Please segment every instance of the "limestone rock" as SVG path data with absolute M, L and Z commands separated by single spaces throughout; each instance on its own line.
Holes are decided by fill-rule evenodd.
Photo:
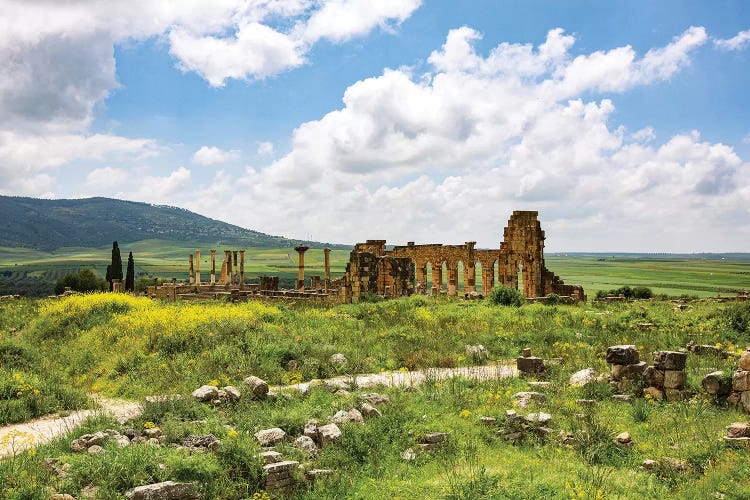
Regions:
M 71 440 L 70 446 L 70 450 L 73 452 L 77 452 L 75 453 L 86 451 L 88 447 L 87 445 L 87 441 L 83 438 L 79 438 L 72 441 Z
M 610 364 L 626 365 L 638 363 L 639 361 L 639 356 L 637 348 L 635 345 L 618 345 L 614 346 L 610 346 L 607 350 L 606 357 L 606 362 Z
M 309 457 L 313 457 L 317 455 L 318 451 L 318 447 L 311 437 L 304 436 L 300 436 L 294 441 L 293 446 L 302 450 L 306 452 Z
M 119 435 L 114 438 L 115 444 L 119 447 L 125 447 L 130 445 L 131 444 L 130 440 L 127 436 L 123 435 Z
M 54 493 L 49 498 L 49 500 L 77 500 L 73 496 L 68 494 Z
M 348 360 L 343 353 L 336 353 L 331 355 L 329 359 L 329 363 L 333 366 L 339 370 L 345 368 L 348 364 Z
M 640 377 L 642 377 L 643 373 L 647 367 L 646 362 L 639 362 L 627 365 L 613 364 L 611 371 L 612 378 L 615 380 L 630 379 Z
M 664 395 L 663 391 L 655 387 L 651 386 L 643 389 L 643 396 L 649 396 L 653 399 L 659 401 L 663 399 Z
M 552 382 L 546 381 L 529 381 L 528 384 L 530 388 L 535 389 L 542 389 L 540 390 L 548 389 L 552 387 Z
M 332 419 L 334 423 L 338 424 L 342 424 L 348 422 L 352 422 L 361 424 L 365 422 L 360 411 L 356 409 L 352 409 L 348 411 L 339 411 L 334 415 Z
M 750 371 L 750 349 L 747 349 L 741 354 L 739 362 L 739 369 L 745 371 Z
M 497 419 L 496 417 L 486 416 L 481 416 L 479 419 L 482 424 L 489 426 L 493 426 L 497 423 Z
M 303 435 L 309 437 L 313 439 L 318 439 L 318 421 L 314 419 L 310 419 L 305 425 L 303 431 Z
M 217 398 L 219 389 L 215 386 L 209 385 L 204 385 L 192 392 L 192 397 L 199 401 L 204 402 L 208 402 L 212 401 Z
M 523 357 L 523 356 L 516 359 L 517 370 L 524 373 L 544 373 L 544 366 L 542 358 L 534 357 Z
M 526 408 L 532 401 L 537 402 L 543 402 L 546 400 L 546 396 L 542 393 L 531 391 L 524 391 L 516 393 L 511 398 L 516 399 L 520 402 L 518 404 L 519 408 Z
M 368 403 L 374 406 L 376 406 L 381 404 L 390 403 L 390 398 L 386 396 L 376 393 L 367 393 L 369 394 L 360 395 L 359 399 Z
M 570 385 L 578 387 L 582 387 L 588 384 L 596 381 L 597 375 L 595 368 L 587 368 L 577 371 L 576 373 L 572 374 L 569 380 Z
M 286 434 L 282 429 L 278 428 L 271 428 L 258 431 L 254 435 L 257 440 L 262 447 L 274 446 L 277 443 L 283 440 Z
M 151 427 L 153 428 L 144 429 L 143 434 L 146 438 L 157 438 L 162 437 L 163 433 L 159 427 Z
M 93 445 L 88 448 L 87 452 L 90 454 L 100 454 L 105 453 L 105 449 L 98 445 Z
M 334 471 L 326 469 L 313 469 L 305 472 L 305 479 L 309 482 L 313 483 L 319 479 L 332 476 Z
M 615 394 L 611 397 L 615 400 L 621 402 L 626 402 L 628 403 L 632 401 L 632 397 L 630 395 L 626 394 Z
M 283 461 L 283 455 L 276 451 L 270 450 L 260 453 L 259 455 L 264 465 L 270 464 L 271 463 L 275 463 Z
M 746 391 L 750 390 L 750 371 L 743 370 L 739 370 L 734 372 L 732 378 L 732 382 L 733 390 L 738 391 Z
M 685 371 L 681 370 L 665 370 L 664 385 L 665 389 L 680 389 L 684 387 L 687 377 Z
M 692 391 L 677 389 L 665 388 L 665 392 L 666 398 L 668 402 L 676 402 L 690 399 L 693 395 Z
M 124 494 L 130 500 L 191 500 L 199 498 L 192 483 L 178 483 L 171 481 L 164 482 L 141 486 L 132 489 Z
M 242 382 L 250 388 L 252 395 L 254 399 L 265 399 L 268 394 L 269 390 L 268 383 L 258 377 L 254 376 L 250 376 L 246 378 Z
M 351 396 L 351 394 L 348 390 L 340 389 L 334 393 L 335 396 L 340 397 L 346 397 Z
M 527 422 L 543 425 L 548 424 L 552 419 L 552 415 L 547 413 L 541 412 L 536 413 L 531 413 L 526 416 L 525 419 Z
M 732 384 L 724 377 L 724 373 L 721 371 L 716 371 L 706 375 L 702 381 L 702 386 L 707 393 L 713 395 L 726 395 L 730 393 L 732 389 Z
M 665 374 L 664 370 L 657 369 L 653 366 L 647 366 L 643 372 L 643 379 L 646 384 L 651 386 L 658 387 L 664 387 L 664 378 Z
M 382 413 L 375 407 L 369 403 L 363 403 L 361 406 L 362 415 L 368 418 L 381 417 Z
M 740 398 L 740 404 L 742 408 L 742 410 L 746 413 L 750 413 L 750 391 L 745 391 L 741 393 Z
M 99 431 L 87 438 L 87 446 L 99 445 L 103 444 L 109 435 L 103 431 Z
M 318 430 L 319 437 L 321 446 L 323 446 L 330 443 L 334 443 L 340 439 L 341 435 L 341 431 L 335 423 L 331 423 L 320 427 Z
M 209 434 L 205 435 L 191 435 L 183 439 L 182 444 L 186 447 L 191 449 L 204 448 L 211 450 L 218 449 L 221 443 L 219 439 L 213 434 Z
M 744 422 L 735 422 L 728 426 L 726 434 L 729 437 L 733 438 L 750 437 L 750 423 Z
M 323 384 L 327 390 L 334 393 L 340 390 L 348 391 L 350 387 L 348 383 L 341 379 L 329 379 L 323 381 Z
M 642 461 L 642 466 L 647 470 L 652 470 L 657 467 L 658 463 L 656 460 L 649 459 Z
M 634 443 L 631 436 L 628 432 L 622 432 L 616 436 L 615 443 L 616 445 L 628 448 L 632 447 Z
M 659 351 L 654 361 L 654 365 L 657 369 L 670 370 L 684 370 L 686 365 L 687 355 L 686 353 L 677 351 Z
M 241 397 L 241 391 L 235 387 L 233 386 L 227 386 L 222 388 L 222 389 L 226 395 L 227 399 L 232 400 L 239 400 Z
M 407 461 L 411 461 L 415 460 L 416 456 L 416 454 L 412 448 L 408 448 L 401 453 L 401 459 Z
M 421 441 L 424 443 L 430 443 L 432 444 L 445 442 L 448 438 L 448 434 L 443 432 L 436 432 L 434 433 L 429 433 L 424 435 Z
M 467 355 L 472 358 L 475 363 L 479 363 L 486 362 L 489 358 L 489 351 L 483 345 L 479 344 L 480 345 L 465 345 L 465 351 Z

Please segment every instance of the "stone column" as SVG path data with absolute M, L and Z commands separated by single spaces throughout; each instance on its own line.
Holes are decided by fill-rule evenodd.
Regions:
M 494 286 L 494 262 L 490 261 L 482 261 L 482 294 L 486 297 L 490 292 Z
M 296 288 L 300 290 L 304 290 L 304 253 L 310 248 L 306 246 L 299 246 L 294 248 L 298 253 L 298 274 Z
M 447 288 L 447 292 L 448 296 L 456 296 L 458 288 L 458 268 L 457 263 L 448 263 L 447 267 L 448 281 Z
M 230 250 L 225 250 L 226 272 L 227 283 L 225 284 L 230 284 L 231 286 L 232 280 L 232 254 Z
M 172 295 L 173 301 L 177 301 L 176 300 L 177 291 L 176 278 L 173 278 L 172 281 Z
M 442 289 L 442 263 L 434 263 L 432 269 L 432 288 L 433 294 L 439 294 Z
M 427 275 L 426 262 L 418 262 L 415 266 L 417 287 L 420 293 L 426 293 Z
M 194 271 L 193 254 L 189 254 L 189 284 L 193 284 L 195 279 L 194 276 Z
M 472 293 L 476 292 L 476 273 L 475 262 L 468 263 L 464 263 L 464 291 L 467 293 Z
M 200 263 L 201 251 L 198 249 L 196 249 L 195 254 L 196 265 L 195 276 L 195 280 L 197 285 L 201 285 L 200 267 Z
M 330 254 L 331 250 L 328 248 L 324 248 L 324 286 L 326 293 L 330 287 Z
M 216 279 L 216 269 L 215 258 L 216 250 L 211 248 L 210 253 L 211 266 L 210 279 L 210 284 L 214 286 Z
M 240 289 L 244 289 L 243 288 L 245 282 L 244 273 L 244 257 L 245 253 L 244 249 L 239 251 L 240 259 L 240 278 L 239 283 Z
M 237 252 L 236 250 L 232 252 L 233 256 L 233 284 L 238 284 L 239 280 L 238 255 L 238 250 Z

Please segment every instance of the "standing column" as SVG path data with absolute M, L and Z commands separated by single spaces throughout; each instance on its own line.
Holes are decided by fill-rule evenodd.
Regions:
M 432 272 L 432 292 L 435 296 L 440 293 L 442 289 L 442 262 L 433 265 Z
M 240 289 L 243 289 L 243 286 L 245 282 L 244 273 L 244 256 L 245 252 L 244 250 L 240 250 L 239 252 L 240 256 L 240 276 L 239 285 Z
M 330 254 L 331 250 L 328 248 L 324 248 L 324 286 L 326 293 L 330 287 Z
M 232 252 L 233 258 L 233 276 L 232 283 L 234 284 L 238 284 L 239 280 L 238 273 L 239 275 L 238 262 L 238 253 L 236 250 Z
M 458 268 L 456 263 L 448 263 L 447 269 L 448 279 L 447 292 L 449 296 L 456 296 L 458 287 Z
M 467 293 L 474 293 L 476 290 L 476 272 L 475 263 L 472 262 L 468 264 L 464 263 L 464 291 Z
M 427 277 L 426 262 L 419 262 L 415 264 L 416 272 L 416 280 L 418 293 L 427 294 L 426 286 L 427 282 Z
M 297 284 L 296 288 L 300 290 L 304 290 L 304 253 L 310 248 L 306 246 L 299 246 L 294 248 L 298 253 L 298 271 Z
M 195 278 L 196 284 L 199 285 L 201 284 L 200 267 L 200 263 L 201 251 L 198 249 L 196 249 L 195 254 L 196 265 Z
M 193 254 L 189 254 L 189 283 L 192 284 L 194 283 L 194 269 L 193 258 Z
M 226 272 L 226 280 L 225 284 L 232 285 L 232 254 L 230 250 L 225 250 Z
M 211 285 L 215 285 L 215 276 L 216 278 L 215 271 L 216 271 L 215 264 L 215 258 L 216 250 L 211 248 L 210 252 L 211 268 L 210 277 L 210 281 Z

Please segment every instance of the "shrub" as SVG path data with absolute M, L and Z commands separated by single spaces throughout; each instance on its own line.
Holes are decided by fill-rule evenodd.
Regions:
M 59 279 L 55 286 L 55 293 L 59 295 L 64 292 L 65 288 L 68 287 L 75 291 L 81 292 L 102 291 L 106 291 L 108 287 L 106 281 L 98 278 L 91 269 L 84 268 L 79 270 L 78 273 L 68 274 Z
M 562 300 L 560 296 L 554 293 L 551 293 L 544 298 L 544 303 L 545 305 L 554 306 L 558 305 L 562 303 Z
M 521 306 L 524 300 L 523 295 L 516 289 L 504 287 L 496 287 L 490 293 L 489 298 L 489 302 L 494 305 L 516 306 L 517 307 Z
M 746 333 L 750 333 L 750 303 L 738 303 L 732 305 L 725 310 L 724 316 L 728 323 L 730 328 L 740 334 Z

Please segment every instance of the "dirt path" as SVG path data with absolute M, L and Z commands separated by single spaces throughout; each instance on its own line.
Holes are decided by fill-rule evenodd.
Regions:
M 122 423 L 131 418 L 138 416 L 142 411 L 142 403 L 124 400 L 108 398 L 98 395 L 90 396 L 98 403 L 99 409 L 75 411 L 64 417 L 55 414 L 0 428 L 0 457 L 9 456 L 24 449 L 37 446 L 67 432 L 81 424 L 85 419 L 92 416 L 106 414 L 114 417 Z M 516 375 L 516 370 L 512 363 L 501 362 L 493 365 L 453 368 L 429 368 L 424 370 L 401 372 L 400 371 L 335 377 L 321 381 L 331 383 L 342 382 L 348 386 L 365 389 L 378 386 L 397 387 L 409 387 L 421 385 L 427 381 L 436 381 L 459 377 L 486 381 Z M 309 382 L 284 386 L 270 387 L 275 391 L 296 391 L 305 392 L 310 386 Z
M 99 395 L 91 395 L 92 399 L 98 404 L 99 408 L 95 409 L 74 411 L 64 417 L 54 414 L 45 416 L 22 423 L 10 425 L 0 428 L 0 457 L 11 455 L 24 449 L 37 446 L 67 432 L 81 424 L 84 420 L 90 417 L 104 414 L 113 416 L 122 422 L 140 414 L 142 410 L 140 403 L 118 399 L 107 398 Z

